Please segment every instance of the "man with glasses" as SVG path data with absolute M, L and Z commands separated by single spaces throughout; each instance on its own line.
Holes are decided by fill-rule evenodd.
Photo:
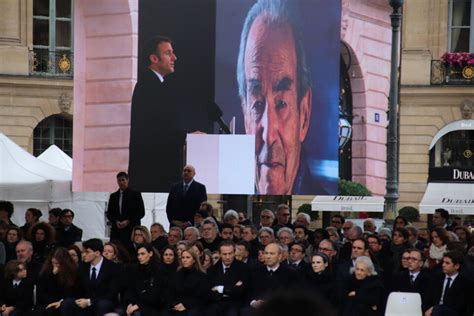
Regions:
M 334 242 L 328 239 L 324 239 L 319 243 L 318 252 L 320 252 L 326 254 L 329 258 L 332 264 L 334 265 L 337 259 L 337 247 Z
M 268 209 L 265 209 L 261 211 L 260 218 L 260 223 L 258 227 L 258 229 L 262 228 L 263 227 L 272 227 L 273 223 L 275 217 L 272 211 Z
M 363 224 L 364 232 L 368 232 L 374 234 L 376 233 L 376 228 L 375 221 L 373 219 L 369 218 L 365 220 Z
M 333 215 L 331 219 L 331 226 L 335 227 L 337 230 L 339 234 L 341 241 L 343 236 L 342 231 L 343 224 L 345 223 L 345 219 L 342 215 L 336 214 L 337 215 Z
M 281 204 L 277 206 L 276 215 L 276 223 L 274 223 L 273 227 L 274 231 L 278 231 L 279 229 L 283 227 L 287 227 L 293 230 L 294 228 L 290 221 L 291 213 L 289 206 L 285 204 Z
M 82 242 L 82 236 L 83 230 L 73 224 L 74 212 L 70 209 L 63 209 L 60 215 L 60 224 L 56 232 L 57 234 L 57 240 L 59 245 L 63 247 L 69 247 L 76 242 Z
M 420 293 L 422 300 L 422 309 L 425 310 L 429 307 L 426 301 L 429 288 L 432 282 L 429 272 L 423 266 L 426 258 L 422 251 L 414 249 L 409 252 L 408 261 L 408 269 L 397 273 L 393 276 L 392 291 Z

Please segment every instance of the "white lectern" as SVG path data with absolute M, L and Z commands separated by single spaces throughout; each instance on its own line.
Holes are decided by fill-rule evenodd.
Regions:
M 224 135 L 202 134 L 188 134 L 186 142 L 186 161 L 195 167 L 196 171 L 195 180 L 206 185 L 207 193 L 216 194 L 254 194 L 255 190 L 255 137 L 252 135 Z

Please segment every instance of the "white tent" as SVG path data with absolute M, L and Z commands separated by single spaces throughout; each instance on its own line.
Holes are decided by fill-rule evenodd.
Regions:
M 167 231 L 169 224 L 166 215 L 166 204 L 168 193 L 142 193 L 145 206 L 145 216 L 142 220 L 142 224 L 148 227 L 155 222 L 161 222 Z M 72 171 L 72 159 L 59 148 L 52 144 L 48 149 L 41 154 L 38 158 L 39 159 L 66 170 Z M 74 192 L 73 195 L 76 205 L 77 210 L 77 205 L 81 205 L 80 200 L 87 202 L 88 207 L 93 207 L 91 201 L 103 201 L 107 202 L 109 194 L 107 193 L 102 193 L 86 192 L 82 193 L 78 192 Z M 105 206 L 102 211 L 105 212 Z
M 0 132 L 0 200 L 10 200 L 15 205 L 15 211 L 11 221 L 22 226 L 24 222 L 24 214 L 27 208 L 34 207 L 40 209 L 43 213 L 43 221 L 47 218 L 48 210 L 54 207 L 72 208 L 76 215 L 74 222 L 84 230 L 83 239 L 94 237 L 103 238 L 105 234 L 104 210 L 107 199 L 107 194 L 101 193 L 72 193 L 71 188 L 72 171 L 54 166 L 54 159 L 49 156 L 51 152 L 39 159 L 31 155 Z

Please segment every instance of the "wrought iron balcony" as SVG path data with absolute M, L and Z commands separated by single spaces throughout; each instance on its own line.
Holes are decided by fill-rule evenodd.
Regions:
M 474 85 L 474 66 L 470 65 L 465 65 L 461 66 L 457 65 L 451 65 L 447 64 L 441 60 L 431 60 L 431 85 Z
M 35 49 L 29 52 L 29 63 L 30 75 L 39 76 L 67 77 L 73 77 L 73 53 L 69 51 L 51 51 L 43 49 Z

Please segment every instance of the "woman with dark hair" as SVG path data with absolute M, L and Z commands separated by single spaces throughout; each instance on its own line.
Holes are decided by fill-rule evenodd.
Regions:
M 303 271 L 304 278 L 306 285 L 309 289 L 334 305 L 335 305 L 337 301 L 335 276 L 332 272 L 330 265 L 330 261 L 329 257 L 325 254 L 321 252 L 317 252 L 312 255 L 311 260 L 311 267 L 309 267 Z
M 52 252 L 44 263 L 39 276 L 37 287 L 37 305 L 36 310 L 47 315 L 62 315 L 63 313 L 61 307 L 63 300 L 72 300 L 76 298 L 79 293 L 78 291 L 76 275 L 77 275 L 77 266 L 66 248 L 60 247 Z
M 393 231 L 398 227 L 399 227 L 403 228 L 409 224 L 407 219 L 404 216 L 400 215 L 396 217 L 394 221 L 392 231 Z
M 402 253 L 406 250 L 411 248 L 409 241 L 409 234 L 408 230 L 402 227 L 395 227 L 392 236 L 392 240 L 390 246 L 390 251 L 392 258 L 393 262 L 393 266 L 394 272 L 399 272 L 401 268 L 400 262 L 401 264 Z
M 16 259 L 16 245 L 17 245 L 19 241 L 23 239 L 23 233 L 18 227 L 14 226 L 9 226 L 6 231 L 4 243 L 6 255 L 6 259 L 5 262 L 7 262 L 11 260 Z
M 429 268 L 432 269 L 441 268 L 441 265 L 444 254 L 447 252 L 447 245 L 449 242 L 449 238 L 447 232 L 444 228 L 438 227 L 434 227 L 430 233 L 431 237 L 431 243 L 428 249 L 425 254 L 427 259 Z
M 159 267 L 159 256 L 157 252 L 149 242 L 145 244 L 137 245 L 137 256 L 138 264 L 131 266 L 128 270 L 129 280 L 124 299 L 126 314 L 127 316 L 136 315 L 145 316 L 154 315 L 158 315 L 166 309 L 167 298 L 170 292 L 164 272 Z
M 174 247 L 169 245 L 164 247 L 161 253 L 161 256 L 162 260 L 161 265 L 163 268 L 165 270 L 173 273 L 177 271 L 179 259 L 178 256 Z
M 73 245 L 67 248 L 67 249 L 70 256 L 76 266 L 78 266 L 82 260 L 82 254 L 80 249 L 77 245 Z
M 27 274 L 26 265 L 22 262 L 18 260 L 11 260 L 6 265 L 4 271 L 4 278 L 0 284 L 0 314 L 6 316 L 11 315 L 24 316 L 31 315 L 33 306 L 33 293 L 34 283 L 32 278 L 27 278 Z
M 42 213 L 39 209 L 33 208 L 28 208 L 25 213 L 25 224 L 19 228 L 22 230 L 24 236 L 28 237 L 28 231 L 32 226 L 38 222 L 42 215 Z
M 43 222 L 38 222 L 31 227 L 28 232 L 28 240 L 32 241 L 33 249 L 33 256 L 34 260 L 42 264 L 46 259 L 51 251 L 55 248 L 55 230 L 50 224 Z
M 210 287 L 203 269 L 201 263 L 198 252 L 191 247 L 182 252 L 180 259 L 181 263 L 175 275 L 173 290 L 173 297 L 171 307 L 171 315 L 200 315 L 201 307 L 205 306 L 209 297 L 209 291 Z

